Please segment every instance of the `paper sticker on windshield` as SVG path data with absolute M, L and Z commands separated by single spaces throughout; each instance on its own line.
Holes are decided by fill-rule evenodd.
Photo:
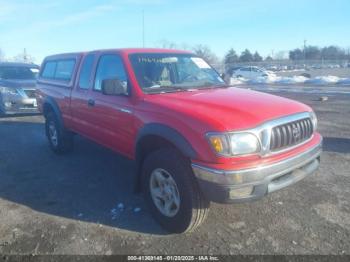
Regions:
M 211 68 L 202 58 L 196 57 L 192 57 L 191 59 L 198 67 L 203 69 L 206 68 Z

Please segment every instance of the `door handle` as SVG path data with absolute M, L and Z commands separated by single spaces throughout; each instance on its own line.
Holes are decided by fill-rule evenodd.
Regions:
M 91 99 L 89 99 L 87 103 L 89 107 L 90 105 L 92 108 L 95 104 L 95 100 Z

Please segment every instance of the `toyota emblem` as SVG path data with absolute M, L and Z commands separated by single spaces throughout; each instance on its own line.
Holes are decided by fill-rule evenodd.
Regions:
M 298 127 L 293 127 L 292 132 L 293 136 L 295 139 L 299 138 L 300 134 L 300 131 Z

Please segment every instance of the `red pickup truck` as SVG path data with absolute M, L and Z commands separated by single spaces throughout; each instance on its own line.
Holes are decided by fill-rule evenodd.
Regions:
M 45 58 L 38 79 L 38 105 L 46 120 L 46 132 L 50 146 L 54 152 L 61 154 L 72 150 L 74 134 L 79 134 L 136 161 L 135 188 L 143 192 L 153 217 L 169 232 L 183 232 L 192 230 L 203 222 L 208 212 L 210 201 L 222 203 L 244 202 L 261 198 L 267 194 L 293 184 L 316 171 L 320 161 L 322 138 L 316 131 L 317 119 L 311 108 L 298 102 L 272 95 L 228 86 L 219 75 L 206 61 L 190 52 L 160 49 L 116 49 L 55 55 Z

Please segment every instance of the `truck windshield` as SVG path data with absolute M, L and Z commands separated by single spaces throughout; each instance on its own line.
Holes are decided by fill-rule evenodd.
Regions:
M 190 54 L 148 54 L 133 54 L 129 57 L 139 84 L 143 91 L 147 93 L 173 92 L 185 90 L 207 88 L 217 88 L 226 86 L 225 83 L 215 70 L 203 60 L 203 59 Z
M 35 80 L 39 71 L 39 69 L 35 68 L 20 66 L 0 66 L 0 79 L 11 80 Z

